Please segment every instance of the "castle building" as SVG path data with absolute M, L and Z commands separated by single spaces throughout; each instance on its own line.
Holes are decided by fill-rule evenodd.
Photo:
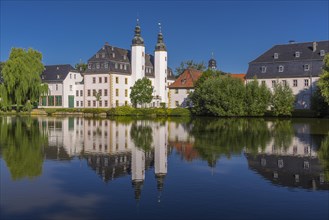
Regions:
M 77 84 L 82 81 L 82 75 L 77 71 L 69 64 L 63 65 L 50 65 L 46 66 L 42 74 L 41 73 L 41 78 L 42 82 L 48 84 L 48 95 L 40 97 L 39 107 L 48 108 L 46 107 L 54 108 L 71 108 L 76 107 L 74 100 L 77 94 Z
M 329 50 L 329 41 L 321 41 L 319 42 L 314 42 L 298 43 L 290 42 L 289 44 L 277 45 L 274 46 L 254 60 L 250 62 L 246 77 L 247 83 L 256 78 L 262 83 L 264 84 L 273 91 L 273 89 L 278 82 L 291 87 L 293 93 L 296 97 L 295 106 L 296 109 L 306 109 L 310 108 L 310 102 L 312 94 L 316 88 L 316 84 L 322 71 L 323 61 L 325 55 Z
M 160 103 L 164 103 L 168 106 L 168 90 L 167 86 L 171 84 L 175 78 L 172 71 L 167 64 L 167 51 L 163 39 L 163 35 L 161 31 L 158 34 L 154 55 L 146 54 L 145 49 L 144 41 L 141 35 L 141 29 L 138 22 L 135 28 L 135 34 L 132 40 L 131 50 L 128 50 L 112 46 L 107 43 L 88 60 L 88 67 L 84 74 L 84 105 L 79 107 L 92 108 L 101 107 L 113 107 L 131 104 L 130 99 L 130 88 L 134 85 L 136 81 L 145 77 L 151 80 L 153 88 L 153 99 L 149 107 L 160 107 Z M 100 100 L 95 99 L 96 94 L 100 94 L 101 98 Z

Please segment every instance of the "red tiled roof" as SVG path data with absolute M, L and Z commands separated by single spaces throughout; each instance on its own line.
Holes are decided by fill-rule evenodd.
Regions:
M 245 81 L 245 78 L 246 74 L 236 74 L 232 73 L 231 76 L 231 77 L 241 79 L 243 81 Z
M 201 77 L 202 73 L 202 71 L 194 69 L 185 69 L 183 73 L 169 86 L 170 89 L 187 88 L 194 88 L 196 81 Z

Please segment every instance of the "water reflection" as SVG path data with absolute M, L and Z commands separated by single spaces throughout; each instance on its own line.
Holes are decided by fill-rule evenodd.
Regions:
M 145 178 L 145 172 L 150 169 L 154 169 L 155 181 L 160 195 L 163 188 L 168 169 L 167 158 L 173 151 L 179 154 L 183 160 L 191 161 L 196 160 L 206 161 L 210 167 L 215 167 L 222 156 L 230 159 L 233 155 L 240 156 L 243 151 L 250 168 L 274 184 L 292 187 L 299 187 L 311 189 L 328 189 L 329 151 L 329 138 L 328 134 L 329 128 L 324 126 L 319 130 L 318 121 L 314 120 L 310 122 L 290 119 L 278 120 L 252 119 L 216 119 L 198 118 L 191 121 L 162 121 L 106 119 L 98 120 L 72 117 L 62 118 L 41 117 L 37 118 L 22 118 L 0 117 L 0 144 L 2 157 L 5 161 L 13 179 L 19 179 L 25 177 L 33 177 L 41 175 L 43 160 L 70 160 L 75 157 L 86 160 L 89 167 L 106 183 L 121 177 L 130 176 L 136 200 L 140 200 Z

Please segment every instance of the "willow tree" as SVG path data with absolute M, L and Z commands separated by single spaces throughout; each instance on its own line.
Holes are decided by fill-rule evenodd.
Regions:
M 25 104 L 29 102 L 33 103 L 37 101 L 42 93 L 46 93 L 48 89 L 46 85 L 42 85 L 40 76 L 44 68 L 42 61 L 42 54 L 39 52 L 30 48 L 31 49 L 26 50 L 22 48 L 13 48 L 10 53 L 9 58 L 4 64 L 2 69 L 3 85 L 3 89 L 5 89 L 7 97 L 2 100 L 7 100 L 9 104 L 17 104 L 18 109 L 20 105 Z

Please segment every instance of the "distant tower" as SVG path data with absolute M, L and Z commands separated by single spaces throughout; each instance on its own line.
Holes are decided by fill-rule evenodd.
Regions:
M 212 52 L 212 58 L 209 60 L 208 65 L 208 69 L 212 70 L 216 70 L 217 68 L 216 59 L 215 61 L 214 56 Z
M 154 64 L 155 72 L 155 94 L 159 96 L 161 98 L 160 102 L 164 102 L 167 106 L 167 95 L 168 91 L 167 86 L 167 67 L 168 69 L 167 62 L 167 52 L 166 47 L 163 41 L 163 37 L 161 29 L 161 25 L 159 22 L 159 31 L 157 39 L 157 43 L 155 47 L 155 60 Z
M 137 23 L 135 29 L 135 33 L 134 37 L 132 41 L 131 58 L 131 62 L 132 80 L 131 85 L 133 86 L 135 82 L 139 79 L 143 78 L 145 75 L 145 50 L 144 41 L 142 37 L 141 36 L 141 30 L 139 24 L 139 19 L 137 19 Z
M 168 140 L 167 133 L 167 125 L 161 126 L 161 124 L 157 130 L 157 138 L 155 144 L 155 148 L 154 152 L 155 158 L 154 157 L 155 167 L 155 176 L 157 183 L 157 189 L 159 194 L 158 197 L 158 202 L 160 202 L 160 198 L 164 183 L 164 180 L 166 176 L 167 172 L 167 138 Z

